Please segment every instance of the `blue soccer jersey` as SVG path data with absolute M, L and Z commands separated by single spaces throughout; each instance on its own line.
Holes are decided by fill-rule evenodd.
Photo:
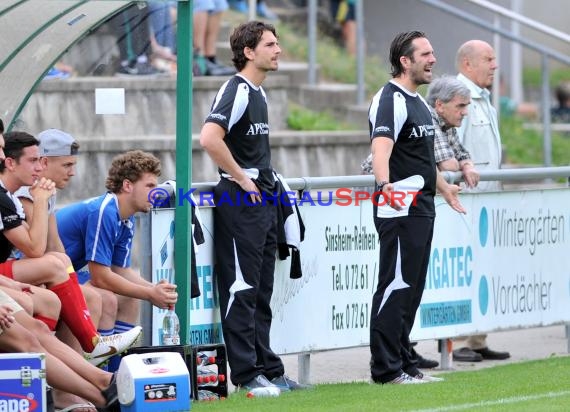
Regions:
M 56 216 L 59 234 L 66 251 L 77 271 L 82 268 L 90 261 L 106 266 L 130 267 L 131 262 L 131 248 L 134 235 L 134 216 L 127 219 L 121 219 L 118 207 L 118 201 L 116 195 L 111 192 L 101 196 L 67 206 L 56 212 Z

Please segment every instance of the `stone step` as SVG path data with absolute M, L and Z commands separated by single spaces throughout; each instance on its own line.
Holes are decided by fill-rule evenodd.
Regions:
M 345 121 L 358 127 L 368 127 L 368 118 L 369 104 L 354 105 L 350 105 L 346 106 L 346 109 L 344 119 Z
M 18 121 L 18 128 L 35 133 L 48 128 L 60 128 L 71 133 L 85 136 L 108 137 L 138 135 L 174 134 L 176 121 L 176 79 L 168 77 L 148 78 L 136 76 L 126 77 L 106 77 L 74 77 L 69 79 L 42 81 L 37 88 L 20 114 Z M 193 87 L 192 127 L 193 133 L 198 133 L 220 87 L 228 78 L 224 77 L 207 76 L 194 78 Z M 269 120 L 271 126 L 274 130 L 286 128 L 288 104 L 289 77 L 274 73 L 263 84 L 270 103 Z M 95 114 L 95 89 L 116 88 L 125 90 L 125 115 L 103 115 Z
M 327 83 L 319 83 L 314 85 L 302 84 L 299 88 L 298 103 L 312 110 L 319 111 L 329 110 L 336 114 L 344 115 L 347 106 L 356 104 L 357 96 L 357 86 L 353 84 Z

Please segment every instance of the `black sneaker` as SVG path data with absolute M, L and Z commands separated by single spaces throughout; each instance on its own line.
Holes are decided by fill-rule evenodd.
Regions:
M 205 59 L 205 64 L 206 68 L 205 75 L 210 76 L 230 76 L 236 73 L 236 68 L 227 66 Z
M 207 59 L 203 56 L 194 54 L 193 59 L 193 66 L 192 70 L 193 72 L 193 76 L 203 76 L 207 74 L 207 68 L 206 63 Z
M 275 387 L 277 386 L 275 385 L 268 380 L 264 375 L 260 374 L 255 377 L 246 383 L 241 385 L 239 385 L 239 388 L 246 390 L 250 390 L 258 388 Z
M 102 394 L 106 401 L 105 408 L 104 410 L 108 412 L 120 412 L 120 405 L 118 399 L 118 392 L 116 378 L 116 373 L 113 373 L 109 386 L 105 389 L 101 391 Z
M 430 369 L 438 367 L 440 363 L 434 360 L 425 358 L 421 355 L 415 351 L 414 347 L 411 347 L 410 350 L 411 357 L 417 361 L 417 367 L 421 369 Z
M 122 64 L 118 70 L 116 74 L 118 77 L 136 76 L 155 77 L 163 75 L 165 73 L 157 69 L 147 62 L 134 62 L 136 63 Z
M 284 392 L 293 390 L 297 390 L 308 389 L 312 388 L 312 385 L 304 384 L 299 383 L 293 380 L 286 375 L 282 375 L 271 380 L 271 383 L 278 387 L 282 391 Z

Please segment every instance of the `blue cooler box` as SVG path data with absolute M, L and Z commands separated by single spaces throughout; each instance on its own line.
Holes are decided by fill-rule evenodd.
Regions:
M 122 412 L 174 412 L 189 411 L 191 407 L 190 377 L 188 369 L 181 355 L 176 352 L 149 352 L 151 353 L 133 354 L 123 357 L 117 375 L 117 389 Z
M 0 354 L 0 411 L 15 411 L 38 412 L 46 411 L 46 379 L 45 356 L 43 353 L 8 353 L 6 354 Z

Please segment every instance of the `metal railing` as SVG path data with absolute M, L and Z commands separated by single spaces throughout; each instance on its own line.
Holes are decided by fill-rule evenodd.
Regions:
M 495 26 L 466 12 L 448 4 L 438 0 L 419 0 L 424 3 L 469 22 L 486 29 L 493 33 L 498 34 L 514 42 L 522 45 L 541 54 L 542 73 L 541 90 L 541 99 L 543 130 L 543 162 L 544 166 L 548 167 L 552 165 L 552 138 L 551 131 L 550 98 L 551 94 L 549 80 L 550 72 L 549 59 L 553 59 L 570 66 L 570 57 L 557 51 L 533 41 L 525 39 L 520 36 Z M 533 21 L 518 14 L 485 1 L 477 0 L 470 0 L 474 3 L 491 11 L 498 12 L 512 19 L 516 18 L 520 23 L 529 24 L 532 22 L 532 27 L 547 34 L 554 35 L 559 39 L 569 41 L 568 36 L 562 33 L 551 30 L 544 30 L 545 26 Z
M 512 182 L 534 180 L 562 178 L 566 178 L 570 177 L 570 166 L 562 167 L 502 169 L 494 171 L 480 171 L 480 181 L 493 181 Z M 339 187 L 369 187 L 374 185 L 374 175 L 353 175 L 351 176 L 309 177 L 289 178 L 285 180 L 291 189 L 300 191 L 316 189 L 321 189 Z M 461 172 L 441 172 L 447 182 L 458 182 L 462 181 L 462 176 Z M 216 182 L 199 182 L 192 185 L 198 192 L 203 191 L 210 191 L 216 184 Z

